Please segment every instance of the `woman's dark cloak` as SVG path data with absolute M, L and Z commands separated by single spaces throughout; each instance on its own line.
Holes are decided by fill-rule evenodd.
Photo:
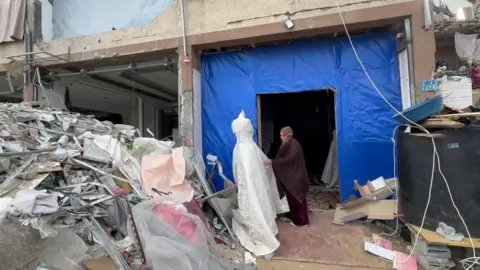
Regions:
M 301 145 L 296 139 L 292 138 L 291 140 L 281 145 L 276 157 L 272 160 L 272 164 L 277 181 L 277 185 L 281 199 L 285 195 L 285 189 L 301 204 L 306 198 L 309 186 L 308 175 L 303 152 Z

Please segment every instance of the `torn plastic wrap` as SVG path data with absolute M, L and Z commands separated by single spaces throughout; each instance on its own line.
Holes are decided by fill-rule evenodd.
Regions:
M 218 258 L 216 254 L 217 250 L 214 238 L 206 227 L 202 217 L 204 214 L 198 215 L 200 210 L 197 205 L 191 203 L 183 204 L 169 204 L 155 200 L 147 200 L 133 207 L 132 211 L 145 253 L 147 261 L 147 266 L 154 270 L 176 270 L 180 269 L 203 270 L 253 270 L 257 269 L 255 265 L 238 263 L 234 264 L 225 262 Z M 130 238 L 135 235 L 130 224 L 128 228 Z
M 330 146 L 329 152 L 323 171 L 321 181 L 327 185 L 330 188 L 338 184 L 338 160 L 336 132 L 334 132 L 333 135 L 333 139 Z
M 155 269 L 169 270 L 186 269 L 209 270 L 209 245 L 214 245 L 215 242 L 212 236 L 198 216 L 188 213 L 186 209 L 181 205 L 167 205 L 155 200 L 148 200 L 137 205 L 132 209 L 134 218 L 138 229 L 147 259 L 147 264 Z M 133 237 L 133 232 L 128 234 Z
M 338 90 L 335 99 L 340 189 L 342 202 L 354 193 L 353 180 L 357 179 L 362 184 L 381 175 L 387 178 L 393 177 L 393 158 L 391 136 L 396 123 L 392 118 L 395 113 L 375 91 L 358 62 L 347 37 L 313 39 L 259 47 L 251 49 L 202 56 L 202 125 L 203 153 L 211 153 L 217 156 L 224 166 L 225 175 L 232 180 L 232 154 L 236 139 L 230 128 L 230 123 L 243 109 L 255 128 L 257 120 L 256 95 L 261 94 L 286 93 L 326 89 L 330 86 Z M 354 46 L 370 76 L 382 93 L 396 108 L 401 109 L 401 95 L 395 36 L 382 34 L 353 37 Z M 223 179 L 215 177 L 216 190 L 223 189 Z

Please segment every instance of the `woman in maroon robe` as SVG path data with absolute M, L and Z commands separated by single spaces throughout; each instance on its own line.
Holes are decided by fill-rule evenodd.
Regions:
M 292 221 L 291 225 L 298 226 L 308 226 L 310 222 L 309 220 L 308 213 L 307 195 L 309 184 L 307 171 L 302 148 L 299 142 L 293 138 L 293 130 L 289 127 L 283 127 L 280 133 L 282 144 L 275 158 L 267 161 L 268 164 L 272 164 L 277 181 L 277 186 L 279 190 L 280 198 L 286 195 L 290 209 L 290 215 L 289 217 Z

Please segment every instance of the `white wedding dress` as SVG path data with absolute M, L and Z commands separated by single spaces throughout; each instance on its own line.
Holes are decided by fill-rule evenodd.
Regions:
M 253 140 L 253 127 L 250 120 L 246 118 L 243 110 L 237 119 L 232 122 L 232 129 L 236 136 L 237 140 L 233 154 L 233 167 L 234 179 L 238 189 L 238 209 L 234 210 L 234 217 L 232 222 L 234 231 L 242 245 L 248 250 L 258 256 L 267 255 L 272 253 L 278 248 L 280 244 L 276 238 L 278 232 L 275 220 L 277 214 L 284 213 L 289 211 L 288 205 L 286 197 L 280 200 L 275 178 L 272 167 L 263 163 L 267 158 Z

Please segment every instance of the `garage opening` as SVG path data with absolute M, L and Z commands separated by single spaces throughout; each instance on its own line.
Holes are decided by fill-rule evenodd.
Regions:
M 303 149 L 307 168 L 311 184 L 321 184 L 322 173 L 328 156 L 335 129 L 335 116 L 334 93 L 329 90 L 317 90 L 297 93 L 267 94 L 257 95 L 257 105 L 261 121 L 258 125 L 258 140 L 264 153 L 270 158 L 274 158 L 279 150 L 281 143 L 279 133 L 282 127 L 289 126 L 293 129 L 295 138 L 299 141 Z

